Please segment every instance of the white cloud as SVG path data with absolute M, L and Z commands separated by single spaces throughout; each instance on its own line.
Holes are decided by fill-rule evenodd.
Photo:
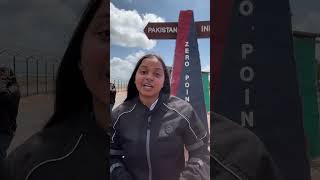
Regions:
M 320 17 L 320 13 L 318 12 L 313 12 L 315 11 L 307 13 L 303 18 L 302 18 L 300 22 L 299 21 L 295 27 L 294 27 L 295 29 L 309 32 L 313 32 L 318 33 L 320 30 L 320 23 L 319 25 Z
M 119 81 L 125 82 L 129 81 L 130 78 L 138 60 L 144 55 L 147 53 L 143 51 L 138 51 L 138 52 L 131 54 L 124 58 L 114 57 L 111 58 L 110 67 L 111 82 L 112 81 L 117 80 L 115 81 L 121 80 Z M 206 72 L 210 72 L 210 64 L 206 65 L 207 66 L 202 67 L 202 71 Z
M 210 72 L 210 64 L 209 64 L 204 67 L 202 67 L 202 71 L 205 72 Z
M 111 44 L 120 46 L 125 47 L 135 47 L 147 49 L 152 49 L 156 44 L 156 40 L 149 40 L 143 31 L 144 27 L 146 26 L 148 22 L 164 22 L 164 18 L 158 16 L 154 14 L 149 14 L 151 13 L 141 15 L 135 10 L 129 10 L 119 9 L 110 2 L 110 23 L 111 31 L 110 29 Z
M 114 57 L 111 59 L 110 66 L 110 72 L 112 82 L 114 80 L 129 81 L 130 78 L 136 64 L 139 58 L 143 56 L 146 53 L 142 51 L 138 51 L 138 52 L 129 55 L 123 59 L 122 59 L 118 57 Z

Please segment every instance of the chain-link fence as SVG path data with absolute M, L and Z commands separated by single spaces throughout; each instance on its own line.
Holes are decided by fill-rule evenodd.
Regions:
M 58 66 L 58 62 L 55 58 L 55 60 L 43 57 L 35 56 L 23 56 L 21 54 L 3 51 L 0 54 L 0 66 L 5 66 L 11 68 L 14 72 L 16 76 L 20 89 L 22 96 L 27 96 L 45 93 L 52 93 L 54 90 L 54 84 L 57 70 Z
M 127 91 L 127 89 L 128 81 L 118 80 L 112 80 L 112 81 L 115 85 L 117 92 L 120 92 Z

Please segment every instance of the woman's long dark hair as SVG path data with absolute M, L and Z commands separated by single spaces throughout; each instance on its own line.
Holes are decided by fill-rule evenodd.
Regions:
M 155 57 L 156 58 L 161 62 L 164 72 L 164 77 L 165 75 L 163 87 L 160 92 L 161 93 L 166 94 L 170 94 L 170 81 L 168 72 L 165 64 L 162 58 L 159 56 L 155 54 L 147 54 L 145 55 L 139 59 L 132 74 L 127 87 L 127 96 L 125 100 L 126 101 L 130 100 L 140 95 L 136 87 L 135 82 L 135 77 L 138 69 L 142 63 L 144 59 L 149 58 Z
M 79 64 L 81 57 L 81 53 L 82 41 L 90 23 L 94 17 L 96 13 L 102 2 L 102 0 L 90 0 L 86 8 L 76 29 L 66 50 L 59 67 L 56 82 L 56 91 L 55 98 L 54 113 L 50 120 L 45 126 L 45 128 L 58 124 L 71 119 L 66 117 L 72 114 L 83 111 L 92 111 L 92 96 L 89 90 L 86 85 L 82 72 L 79 68 Z

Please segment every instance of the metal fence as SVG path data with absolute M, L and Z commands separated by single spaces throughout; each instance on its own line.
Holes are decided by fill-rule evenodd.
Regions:
M 112 80 L 112 81 L 115 85 L 117 92 L 120 92 L 127 91 L 127 89 L 128 81 L 116 80 Z
M 52 93 L 54 90 L 54 85 L 56 76 L 56 72 L 58 68 L 58 61 L 51 58 L 40 56 L 25 56 L 18 53 L 14 53 L 5 51 L 0 51 L 0 66 L 4 66 L 9 67 L 13 70 L 16 76 L 22 96 L 27 96 L 40 94 L 47 93 Z

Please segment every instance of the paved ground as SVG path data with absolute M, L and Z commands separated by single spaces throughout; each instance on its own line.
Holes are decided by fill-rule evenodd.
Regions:
M 26 140 L 41 129 L 49 119 L 53 112 L 53 106 L 54 100 L 52 95 L 37 95 L 33 96 L 23 97 L 20 102 L 19 110 L 17 119 L 17 123 L 18 127 L 14 138 L 8 150 L 9 153 Z M 126 96 L 126 92 L 117 93 L 116 105 L 120 104 L 124 100 Z
M 124 101 L 126 97 L 127 93 L 126 91 L 120 91 L 122 92 L 117 92 L 116 97 L 116 101 L 114 107 L 115 108 L 116 107 Z
M 49 95 L 38 95 L 36 96 L 31 96 L 22 98 L 20 104 L 18 117 L 17 122 L 18 126 L 16 134 L 10 147 L 9 152 L 19 145 L 23 142 L 33 134 L 40 130 L 46 122 L 50 117 L 53 111 L 53 97 Z M 315 160 L 311 162 L 312 167 L 311 172 L 312 176 L 312 180 L 320 180 L 320 158 Z M 124 100 L 126 96 L 126 92 L 119 92 L 117 94 L 115 107 L 120 104 Z
M 38 95 L 36 96 L 31 96 L 22 98 L 20 102 L 19 111 L 17 119 L 17 130 L 14 138 L 8 150 L 9 152 L 11 151 L 27 139 L 32 135 L 37 132 L 41 129 L 52 114 L 53 110 L 53 96 L 47 95 Z
M 311 168 L 312 166 L 311 171 L 312 180 L 320 180 L 320 158 L 318 158 L 316 159 L 311 162 Z

